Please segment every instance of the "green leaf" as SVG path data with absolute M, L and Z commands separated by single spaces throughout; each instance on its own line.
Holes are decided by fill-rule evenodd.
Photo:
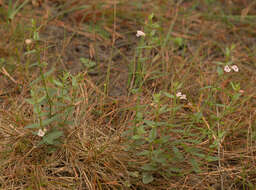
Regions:
M 137 112 L 136 114 L 136 118 L 138 121 L 142 121 L 143 117 L 143 114 L 141 112 Z
M 25 99 L 25 101 L 32 105 L 36 104 L 36 103 L 32 98 L 30 99 Z
M 192 158 L 193 159 L 190 159 L 189 163 L 190 162 L 192 166 L 194 171 L 197 173 L 201 172 L 201 170 L 197 161 L 196 160 Z
M 203 159 L 207 156 L 205 154 L 194 152 L 196 153 L 191 153 L 194 155 L 200 157 L 198 158 L 203 158 Z
M 6 61 L 5 60 L 4 58 L 0 58 L 0 64 L 2 64 Z
M 137 131 L 138 135 L 142 135 L 146 133 L 146 131 L 144 129 L 145 126 L 141 125 L 137 128 Z
M 77 79 L 77 78 L 72 76 L 72 85 L 73 87 L 77 87 L 78 86 Z
M 57 88 L 49 88 L 48 86 L 47 90 L 50 97 L 55 97 L 58 92 L 56 89 Z
M 55 70 L 53 67 L 52 69 L 44 74 L 43 75 L 44 78 L 46 78 L 52 74 Z M 36 83 L 42 80 L 42 76 L 38 77 L 37 79 L 30 83 L 30 86 L 32 86 Z
M 133 171 L 135 172 L 128 172 L 128 175 L 133 177 L 137 177 L 135 178 L 139 177 L 139 172 L 137 171 Z
M 40 112 L 42 113 L 38 113 L 37 115 L 38 119 L 40 117 L 44 117 L 49 115 L 49 113 L 45 112 Z
M 136 154 L 139 156 L 147 156 L 151 154 L 151 152 L 147 150 L 145 150 Z
M 174 37 L 174 41 L 173 39 L 175 45 L 179 47 L 181 47 L 183 44 L 183 38 L 177 37 L 175 39 Z
M 46 99 L 46 95 L 44 95 L 44 96 L 37 100 L 36 99 L 36 103 L 40 104 L 41 103 Z
M 169 93 L 165 92 L 163 92 L 164 95 L 169 98 L 175 98 L 175 96 Z
M 63 103 L 59 102 L 56 102 L 55 105 L 56 107 L 61 108 L 68 106 L 67 105 Z
M 28 51 L 24 53 L 24 55 L 28 55 L 31 54 L 36 53 L 37 50 L 35 49 Z M 33 66 L 38 65 L 38 62 L 34 62 L 36 63 L 30 65 L 30 67 Z
M 138 147 L 146 143 L 145 140 L 141 139 L 138 139 L 134 141 L 133 144 L 135 147 Z
M 183 155 L 179 150 L 177 147 L 173 146 L 173 151 L 175 155 L 175 157 L 179 159 L 179 161 L 183 161 L 184 160 L 184 156 Z
M 152 151 L 152 155 L 157 156 L 162 153 L 165 152 L 159 148 L 160 149 L 157 149 Z
M 167 105 L 162 106 L 159 110 L 159 113 L 162 114 L 169 111 L 167 108 Z
M 165 164 L 167 159 L 167 155 L 163 153 L 161 154 L 160 154 L 152 159 L 158 163 Z
M 148 164 L 146 164 L 141 167 L 143 170 L 148 171 L 156 171 L 158 168 L 152 164 L 150 163 Z
M 55 140 L 62 136 L 63 134 L 63 132 L 61 131 L 53 131 L 55 132 L 50 132 L 50 133 L 43 137 L 43 141 L 48 144 L 55 144 Z
M 27 0 L 25 1 L 18 6 L 18 1 L 15 2 L 13 6 L 12 7 L 12 3 L 11 2 L 13 1 L 9 1 L 9 7 L 10 5 L 8 12 L 8 19 L 13 20 L 15 16 L 19 11 L 20 9 L 26 5 L 29 1 L 30 0 Z
M 154 126 L 154 128 L 152 128 L 149 134 L 149 138 L 148 136 L 149 139 L 149 142 L 153 142 L 157 137 L 157 130 Z
M 156 140 L 155 141 L 156 144 L 161 144 L 161 145 L 169 141 L 170 140 L 170 136 L 164 136 Z
M 142 136 L 138 135 L 133 135 L 131 139 L 134 140 L 138 140 L 144 138 Z
M 31 128 L 29 129 L 38 128 L 40 127 L 40 124 L 38 123 L 35 123 L 25 126 L 25 128 Z
M 155 122 L 155 126 L 168 126 L 170 124 L 167 122 Z
M 222 68 L 218 66 L 217 68 L 217 72 L 219 76 L 223 75 L 224 73 Z
M 207 156 L 206 159 L 208 162 L 217 161 L 219 160 L 219 158 L 214 156 Z
M 29 104 L 33 105 L 38 104 L 42 102 L 46 99 L 46 95 L 43 96 L 39 99 L 33 100 L 35 99 L 29 98 L 31 99 L 25 99 L 25 102 L 26 100 Z
M 158 94 L 153 94 L 153 100 L 155 103 L 159 103 L 160 102 L 161 94 L 162 93 L 156 93 Z
M 40 39 L 39 34 L 37 31 L 34 31 L 33 34 L 33 39 L 35 40 L 39 40 Z
M 145 172 L 143 172 L 142 177 L 143 177 L 142 180 L 144 184 L 148 184 L 152 182 L 154 179 L 151 173 Z
M 90 69 L 96 66 L 96 62 L 90 60 L 86 58 L 81 57 L 83 58 L 80 58 L 80 60 L 87 69 Z
M 221 62 L 214 62 L 215 64 L 223 66 L 225 63 Z
M 60 82 L 60 81 L 53 79 L 54 84 L 59 87 L 63 88 L 64 87 L 63 83 Z
M 144 121 L 148 126 L 153 127 L 155 126 L 155 122 L 153 121 L 148 120 L 144 120 Z
M 60 114 L 58 114 L 50 118 L 45 120 L 42 122 L 42 126 L 44 126 L 48 125 L 53 122 L 58 120 L 58 119 L 60 116 Z
M 171 166 L 172 167 L 168 168 L 168 170 L 170 173 L 175 172 L 176 173 L 180 173 L 182 171 L 180 170 L 182 169 L 178 168 Z
M 153 17 L 154 17 L 154 13 L 151 13 L 148 18 L 148 20 L 152 21 Z
M 226 47 L 225 49 L 226 51 L 225 50 L 225 55 L 228 59 L 230 56 L 230 52 L 231 52 L 229 48 Z

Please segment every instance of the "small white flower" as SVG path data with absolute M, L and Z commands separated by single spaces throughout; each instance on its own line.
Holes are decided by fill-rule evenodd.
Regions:
M 187 99 L 185 94 L 181 95 L 183 96 L 180 96 L 181 101 L 182 100 L 186 100 Z
M 32 42 L 32 40 L 30 39 L 26 39 L 25 41 L 26 45 L 30 45 Z
M 182 94 L 181 92 L 177 92 L 179 93 L 176 93 L 176 96 L 180 98 L 182 100 L 186 100 L 187 99 L 185 94 Z
M 177 98 L 178 97 L 181 97 L 183 95 L 181 94 L 183 93 L 180 92 L 176 93 Z
M 225 73 L 226 72 L 230 72 L 231 70 L 229 66 L 227 64 L 224 68 Z
M 231 68 L 236 72 L 240 71 L 239 70 L 239 69 L 236 65 L 232 65 Z
M 138 29 L 136 36 L 138 37 L 143 36 L 143 37 L 147 35 L 143 32 L 139 30 Z
M 44 130 L 40 129 L 39 128 L 37 135 L 41 137 L 43 137 L 45 134 L 47 130 L 48 129 L 42 129 Z

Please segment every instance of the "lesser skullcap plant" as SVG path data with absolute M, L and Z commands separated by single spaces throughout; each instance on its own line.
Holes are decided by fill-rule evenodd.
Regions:
M 30 85 L 31 89 L 30 92 L 31 98 L 26 99 L 27 102 L 32 105 L 33 109 L 33 123 L 25 127 L 31 129 L 33 134 L 38 136 L 42 138 L 38 145 L 46 144 L 49 145 L 55 145 L 59 144 L 61 138 L 64 134 L 65 127 L 72 124 L 75 105 L 78 101 L 78 94 L 79 90 L 78 88 L 80 77 L 80 75 L 74 76 L 67 72 L 63 72 L 62 76 L 55 77 L 54 73 L 55 69 L 53 68 L 47 71 L 47 63 L 41 61 L 40 55 L 41 49 L 38 44 L 40 40 L 35 21 L 32 19 L 32 34 L 33 43 L 35 43 L 34 49 L 28 49 L 29 54 L 34 54 L 37 58 L 37 62 L 32 65 L 40 69 L 40 76 L 33 81 Z M 26 64 L 25 68 L 27 71 L 30 69 L 31 65 Z

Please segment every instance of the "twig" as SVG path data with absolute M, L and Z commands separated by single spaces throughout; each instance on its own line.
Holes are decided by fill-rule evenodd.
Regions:
M 2 74 L 3 74 L 9 78 L 10 80 L 16 84 L 18 84 L 18 82 L 6 71 L 4 67 L 3 66 L 1 70 L 0 70 Z

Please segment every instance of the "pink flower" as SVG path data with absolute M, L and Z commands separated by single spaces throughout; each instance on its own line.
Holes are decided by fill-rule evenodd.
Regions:
M 25 42 L 26 45 L 30 45 L 32 42 L 32 40 L 30 39 L 26 39 Z
M 176 96 L 182 100 L 186 100 L 187 99 L 185 94 L 180 93 L 182 92 L 177 92 L 179 93 L 176 93 Z
M 239 70 L 239 69 L 236 65 L 232 65 L 231 68 L 236 72 L 240 71 Z
M 48 129 L 42 129 L 44 130 L 40 129 L 39 128 L 37 135 L 41 137 L 43 137 L 45 134 L 47 130 Z
M 185 94 L 184 94 L 179 98 L 182 100 L 186 100 L 187 99 Z
M 181 97 L 182 95 L 181 91 L 180 93 L 179 91 L 176 95 L 177 97 Z
M 138 29 L 136 36 L 138 37 L 143 36 L 143 37 L 147 35 L 143 32 L 139 30 Z
M 230 72 L 231 70 L 229 66 L 227 64 L 224 68 L 225 73 L 226 72 Z

